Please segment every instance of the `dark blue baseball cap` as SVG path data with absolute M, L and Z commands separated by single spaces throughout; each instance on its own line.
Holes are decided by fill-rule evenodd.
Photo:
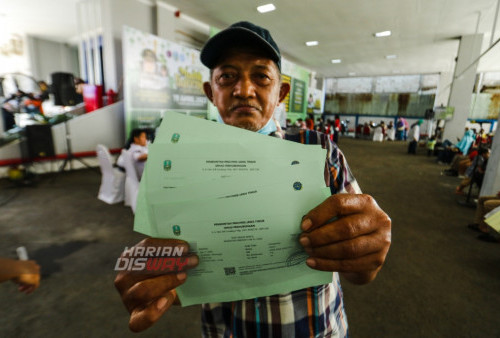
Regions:
M 213 69 L 225 50 L 234 46 L 250 46 L 262 51 L 274 61 L 281 71 L 281 57 L 279 49 L 268 30 L 246 21 L 242 21 L 233 24 L 215 35 L 207 41 L 202 50 L 200 56 L 201 62 L 210 69 Z

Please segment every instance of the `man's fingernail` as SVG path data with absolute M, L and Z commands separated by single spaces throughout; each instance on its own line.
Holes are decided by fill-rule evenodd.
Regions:
M 176 275 L 178 280 L 183 281 L 181 280 L 185 280 L 187 276 L 186 273 L 182 272 L 180 273 L 179 273 Z
M 312 221 L 308 218 L 307 218 L 303 220 L 301 224 L 301 229 L 304 231 L 306 231 L 311 228 L 312 224 Z
M 158 310 L 162 310 L 167 304 L 168 300 L 164 297 L 161 297 L 157 302 L 157 308 Z
M 304 236 L 299 239 L 300 244 L 304 247 L 309 247 L 310 245 L 310 241 L 308 237 L 307 237 Z
M 306 261 L 306 264 L 311 267 L 313 268 L 316 267 L 316 261 L 314 259 L 310 258 L 309 257 Z

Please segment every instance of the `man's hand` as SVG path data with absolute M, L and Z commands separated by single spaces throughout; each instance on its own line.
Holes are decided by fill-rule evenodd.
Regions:
M 310 256 L 306 262 L 308 266 L 317 270 L 341 272 L 350 282 L 357 284 L 364 284 L 373 280 L 384 263 L 391 241 L 391 220 L 380 208 L 371 196 L 362 194 L 337 194 L 331 196 L 303 217 L 301 227 L 303 232 L 300 238 L 300 242 Z
M 130 314 L 129 328 L 135 332 L 143 331 L 148 328 L 158 320 L 176 301 L 177 297 L 175 288 L 184 283 L 187 277 L 185 270 L 194 267 L 198 264 L 198 257 L 195 255 L 188 256 L 189 245 L 184 241 L 172 239 L 159 239 L 147 238 L 139 243 L 134 247 L 153 247 L 158 248 L 173 247 L 183 247 L 183 258 L 188 260 L 187 264 L 181 267 L 179 270 L 170 272 L 158 270 L 156 271 L 121 271 L 117 276 L 115 280 L 115 286 L 120 294 L 123 302 Z M 131 257 L 130 254 L 124 253 L 121 257 Z
M 40 267 L 35 261 L 31 260 L 25 261 L 19 261 L 17 262 L 19 273 L 13 280 L 18 286 L 19 291 L 29 294 L 36 290 L 40 284 Z

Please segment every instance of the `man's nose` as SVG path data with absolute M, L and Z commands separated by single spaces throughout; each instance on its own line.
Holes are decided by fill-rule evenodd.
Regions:
M 233 92 L 234 96 L 239 97 L 245 98 L 252 97 L 255 95 L 255 87 L 250 77 L 244 76 L 242 76 L 237 82 Z

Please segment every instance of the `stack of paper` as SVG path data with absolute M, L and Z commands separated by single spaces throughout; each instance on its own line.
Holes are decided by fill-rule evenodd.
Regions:
M 154 144 L 150 145 L 147 163 L 140 185 L 134 228 L 137 231 L 153 237 L 182 239 L 188 242 L 192 251 L 196 252 L 200 259 L 198 267 L 189 271 L 187 281 L 176 290 L 183 306 L 201 303 L 231 301 L 273 295 L 331 282 L 332 274 L 311 269 L 305 263 L 307 256 L 298 241 L 302 216 L 319 204 L 329 195 L 329 188 L 324 185 L 324 172 L 326 151 L 318 145 L 303 145 L 233 127 L 175 113 L 167 113 L 158 129 Z

